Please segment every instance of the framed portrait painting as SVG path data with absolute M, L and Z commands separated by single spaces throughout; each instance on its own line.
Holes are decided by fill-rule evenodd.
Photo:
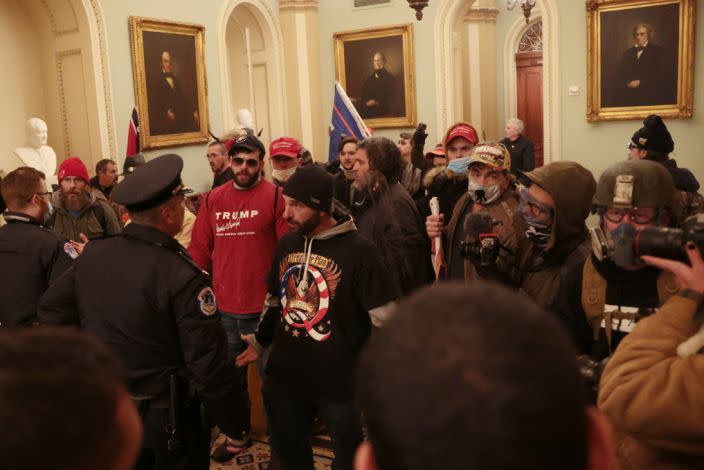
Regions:
M 416 115 L 413 44 L 412 24 L 405 24 L 396 26 L 334 33 L 337 78 L 368 127 L 375 128 L 408 127 L 415 126 Z
M 652 113 L 671 118 L 690 118 L 693 114 L 694 59 L 695 31 L 695 0 L 588 0 L 588 121 L 640 119 Z
M 147 149 L 207 142 L 209 136 L 208 129 L 207 86 L 204 59 L 204 26 L 136 17 L 130 17 L 135 98 L 139 117 L 141 147 Z

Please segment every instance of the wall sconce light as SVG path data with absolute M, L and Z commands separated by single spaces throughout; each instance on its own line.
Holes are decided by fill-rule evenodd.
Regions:
M 416 17 L 418 21 L 422 20 L 423 16 L 422 10 L 429 4 L 429 0 L 407 0 L 409 4 L 410 8 L 416 10 Z

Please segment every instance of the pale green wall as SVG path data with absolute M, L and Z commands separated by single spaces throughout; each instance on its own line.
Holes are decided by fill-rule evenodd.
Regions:
M 228 0 L 200 0 L 196 2 L 181 0 L 102 0 L 101 4 L 106 22 L 108 53 L 111 74 L 118 154 L 121 162 L 125 154 L 129 121 L 135 101 L 128 16 L 137 16 L 193 23 L 205 26 L 205 60 L 208 88 L 208 108 L 211 128 L 216 134 L 224 130 L 222 103 L 222 86 L 220 80 L 220 68 L 217 36 L 220 23 L 220 14 Z M 212 174 L 205 158 L 205 145 L 179 147 L 144 152 L 146 157 L 150 158 L 166 153 L 173 152 L 182 156 L 185 163 L 183 178 L 187 185 L 200 192 L 209 189 L 212 182 Z M 278 0 L 268 0 L 275 10 L 278 11 Z
M 391 0 L 391 4 L 355 9 L 353 0 L 320 0 L 319 6 L 320 24 L 321 84 L 323 88 L 322 111 L 326 129 L 330 122 L 334 92 L 335 69 L 333 33 L 368 28 L 413 23 L 414 34 L 417 118 L 419 122 L 425 122 L 428 126 L 429 136 L 427 146 L 433 146 L 441 137 L 442 132 L 436 129 L 434 52 L 433 29 L 436 12 L 438 8 L 437 1 L 431 1 L 430 6 L 425 8 L 423 21 L 418 22 L 415 17 L 415 11 L 410 9 L 406 0 Z M 400 132 L 414 130 L 406 128 L 375 129 L 375 135 L 386 136 L 396 141 Z
M 618 160 L 626 158 L 626 145 L 634 131 L 641 127 L 641 121 L 631 121 L 588 123 L 586 119 L 587 51 L 587 20 L 584 2 L 576 0 L 558 0 L 560 61 L 558 68 L 560 75 L 560 116 L 561 149 L 557 158 L 573 160 L 582 163 L 597 176 L 608 166 Z M 704 92 L 702 85 L 704 81 L 704 35 L 700 30 L 696 40 L 695 86 L 694 118 L 685 120 L 667 120 L 666 123 L 675 141 L 675 151 L 672 156 L 677 160 L 679 166 L 688 168 L 704 181 L 704 156 L 699 139 L 704 131 Z M 497 64 L 499 81 L 503 84 L 504 39 L 511 25 L 522 13 L 519 8 L 509 13 L 501 4 L 497 24 L 497 53 L 499 60 Z M 704 25 L 704 5 L 698 0 L 697 25 Z M 503 98 L 500 96 L 498 104 L 500 125 L 505 121 Z M 580 96 L 569 97 L 567 90 L 570 85 L 580 86 Z

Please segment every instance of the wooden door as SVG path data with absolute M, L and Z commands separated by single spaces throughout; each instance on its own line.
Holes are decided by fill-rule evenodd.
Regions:
M 517 81 L 517 117 L 524 122 L 524 135 L 533 142 L 535 149 L 535 160 L 536 166 L 543 166 L 543 79 L 542 52 L 516 53 Z

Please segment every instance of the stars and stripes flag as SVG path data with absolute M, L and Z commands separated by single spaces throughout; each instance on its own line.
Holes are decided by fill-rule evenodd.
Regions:
M 344 90 L 338 81 L 336 81 L 331 124 L 331 128 L 329 150 L 329 161 L 333 161 L 338 159 L 338 149 L 340 140 L 343 135 L 354 137 L 360 140 L 371 137 L 372 133 L 367 127 Z
M 133 110 L 129 126 L 128 133 L 128 139 L 126 153 L 126 157 L 130 157 L 140 152 L 139 126 L 138 115 L 136 108 L 133 108 Z

